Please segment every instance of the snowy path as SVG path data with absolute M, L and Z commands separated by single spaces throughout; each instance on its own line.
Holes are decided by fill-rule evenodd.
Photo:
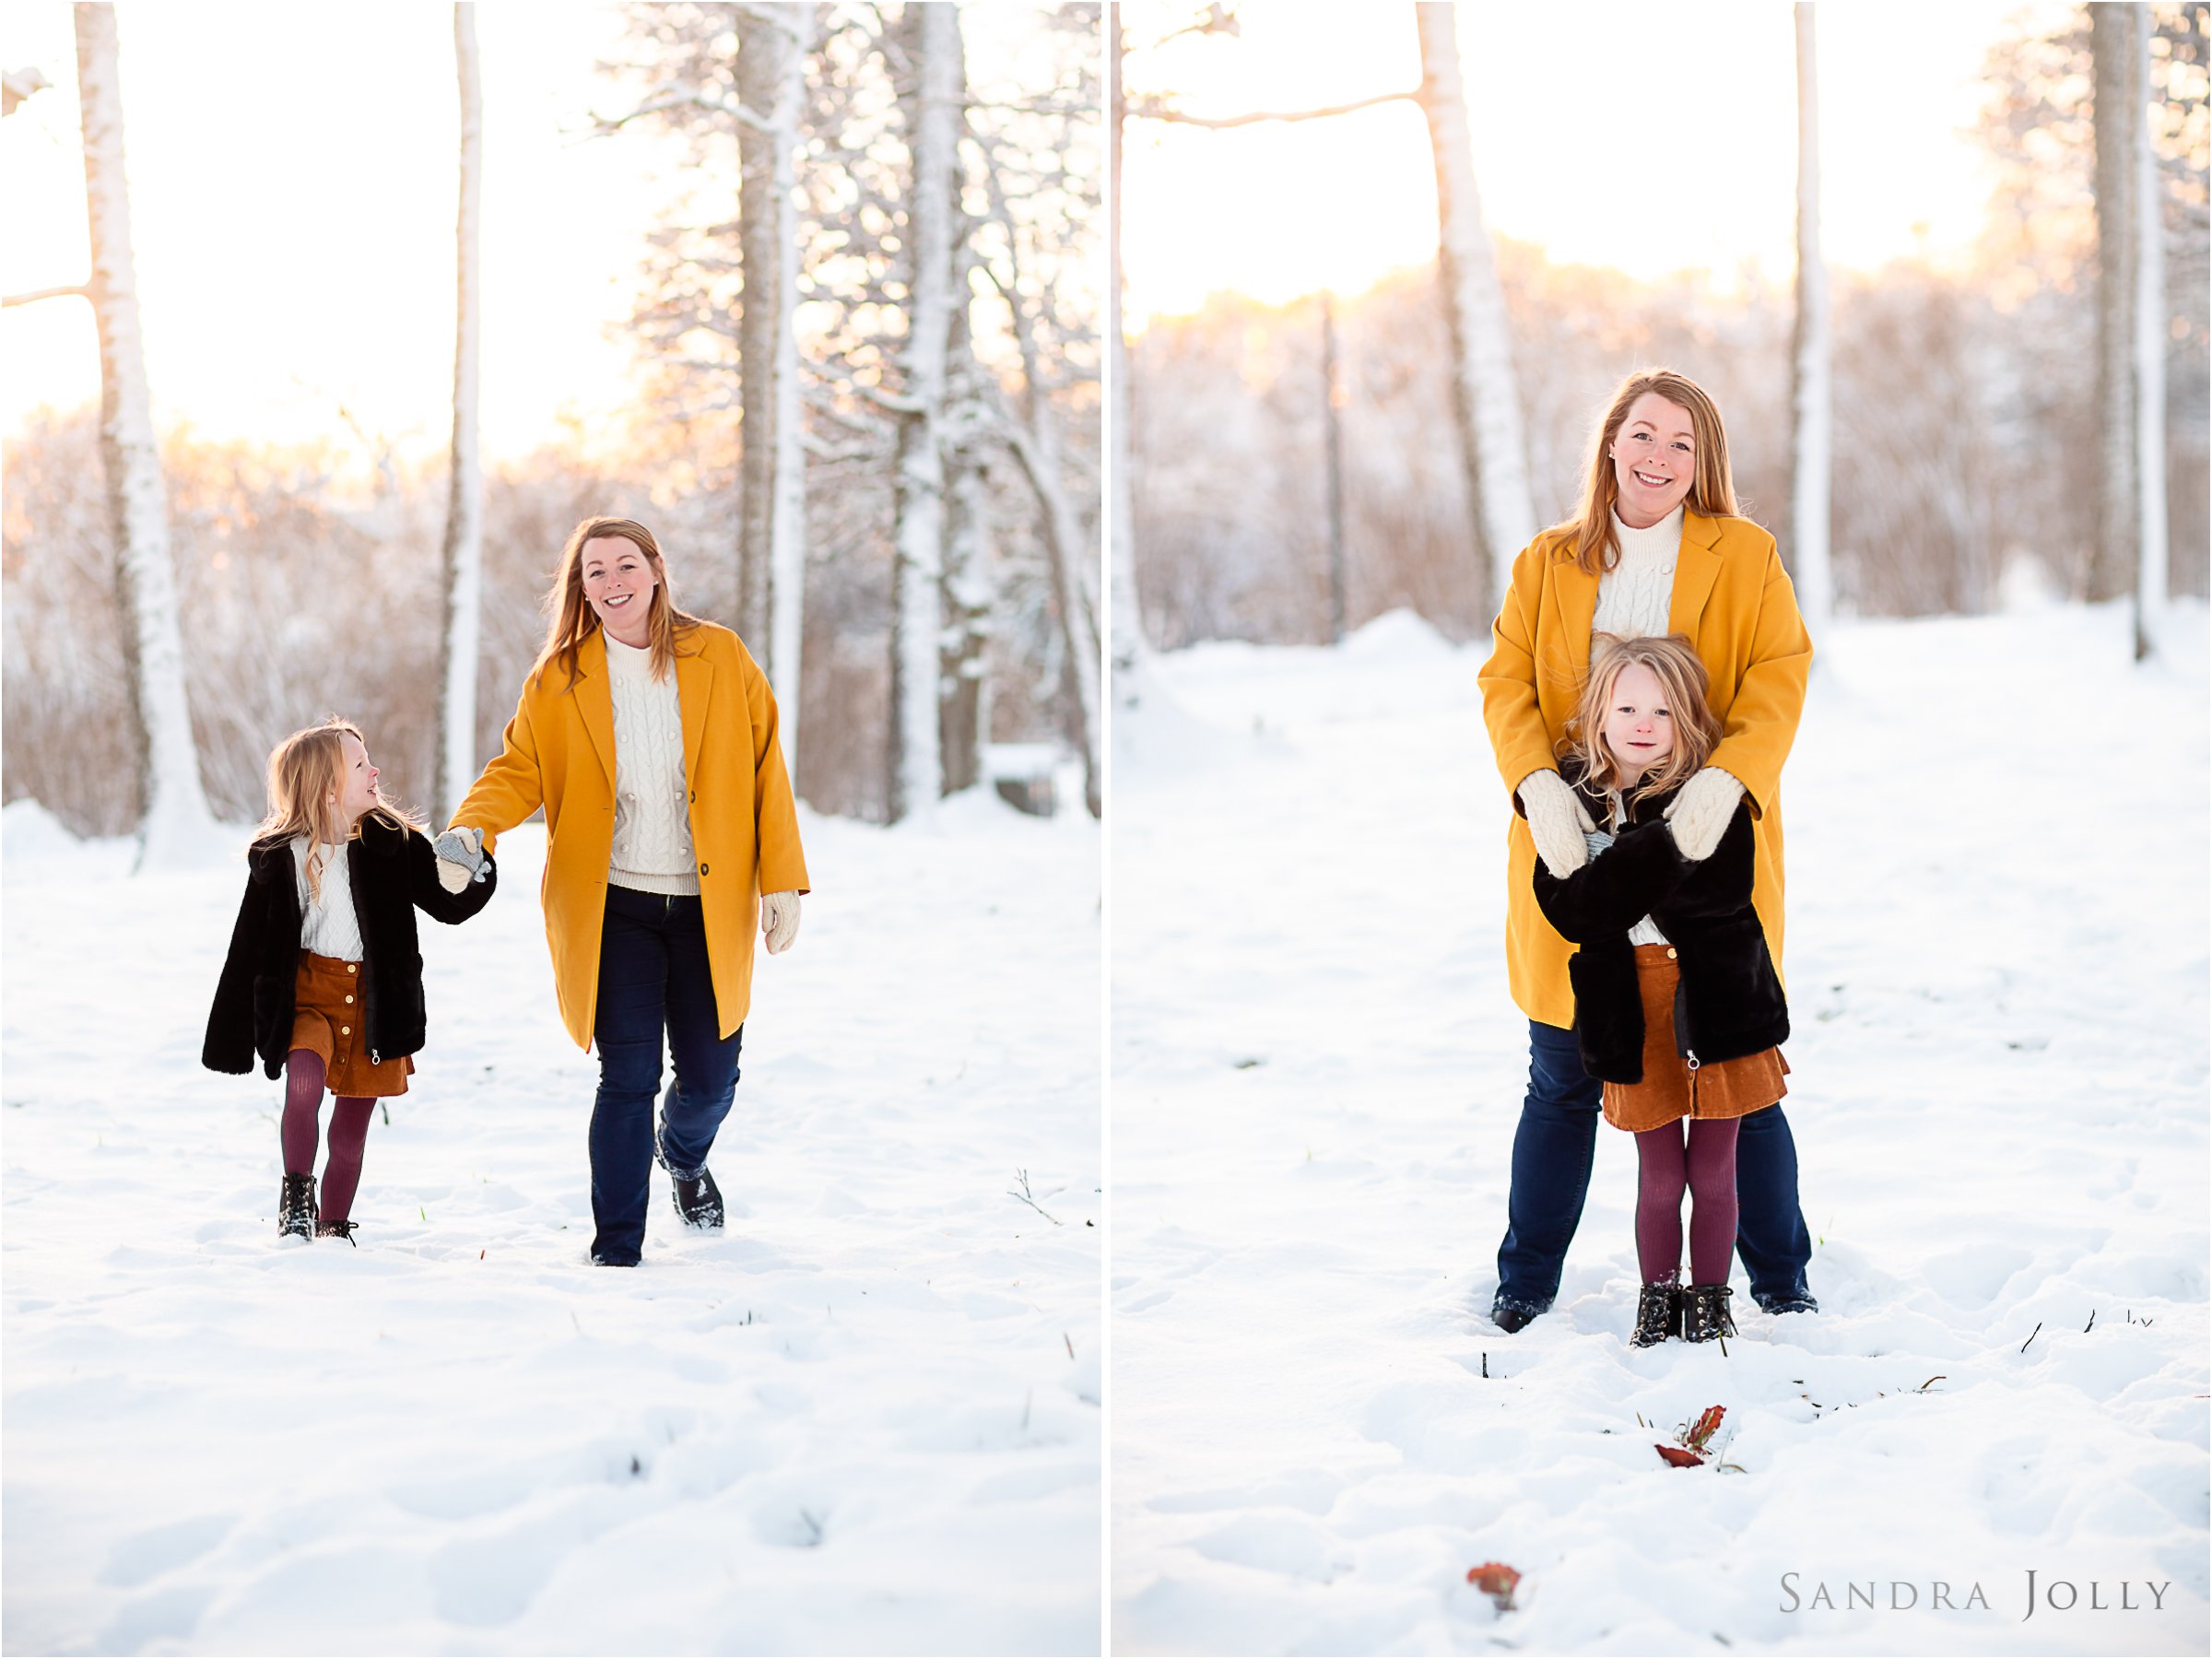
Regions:
M 2202 606 L 2183 614 L 2183 665 L 2134 669 L 2118 609 L 1843 627 L 1830 646 L 1788 774 L 1792 1100 L 1821 1314 L 1776 1321 L 1749 1309 L 1729 1347 L 1627 1349 L 1634 1297 L 1631 1142 L 1602 1127 L 1590 1202 L 1555 1313 L 1509 1339 L 1487 1322 L 1526 1042 L 1501 966 L 1503 801 L 1479 715 L 1477 648 L 1454 651 L 1408 617 L 1385 618 L 1336 651 L 1209 645 L 1160 665 L 1174 697 L 1117 725 L 1113 859 L 1113 1626 L 1119 1653 L 1730 1652 L 2205 1652 L 2206 1644 L 2206 689 Z M 1666 1468 L 1652 1442 L 1716 1403 L 1735 1474 Z M 1465 1574 L 1493 1559 L 1524 1572 L 1518 1611 L 1497 1614 Z M 2029 1570 L 2060 1598 L 2026 1619 Z
M 20 804 L 6 814 L 5 1645 L 9 1652 L 461 1653 L 1096 1652 L 1100 1593 L 1098 830 L 1088 822 L 1039 824 L 977 798 L 894 832 L 808 818 L 808 862 L 819 885 L 793 952 L 760 961 L 737 1099 L 712 1160 L 734 1216 L 721 1239 L 682 1232 L 657 1172 L 645 1265 L 632 1273 L 590 1267 L 585 1127 L 597 1068 L 558 1027 L 536 893 L 543 832 L 527 829 L 502 841 L 502 894 L 462 930 L 423 923 L 432 1037 L 408 1093 L 371 1127 L 359 1200 L 360 1248 L 275 1241 L 277 1085 L 200 1071 L 199 1038 L 243 872 L 127 880 L 116 846 L 76 847 Z M 1018 1167 L 1059 1227 L 1006 1196 Z

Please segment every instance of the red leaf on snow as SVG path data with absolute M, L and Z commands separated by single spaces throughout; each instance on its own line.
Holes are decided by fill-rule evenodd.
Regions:
M 1467 1581 L 1490 1597 L 1500 1611 L 1512 1609 L 1514 1591 L 1523 1575 L 1509 1565 L 1499 1562 L 1488 1562 L 1469 1569 L 1466 1575 Z
M 1695 1468 L 1703 1466 L 1703 1459 L 1698 1452 L 1681 1447 L 1655 1444 L 1655 1449 L 1660 1456 L 1670 1465 L 1678 1467 Z
M 1725 1414 L 1725 1408 L 1718 1405 L 1707 1407 L 1686 1436 L 1686 1441 L 1691 1448 L 1702 1452 L 1713 1433 L 1718 1430 Z

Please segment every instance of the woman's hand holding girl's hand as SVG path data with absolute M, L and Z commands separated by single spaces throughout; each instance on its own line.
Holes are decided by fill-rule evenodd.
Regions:
M 795 938 L 800 920 L 800 895 L 794 890 L 762 895 L 761 907 L 761 927 L 770 954 L 779 954 L 789 947 Z
M 1555 770 L 1540 769 L 1523 780 L 1515 789 L 1538 853 L 1554 877 L 1563 879 L 1586 864 L 1589 854 L 1583 836 L 1595 826 L 1573 791 Z
M 1678 850 L 1687 860 L 1700 861 L 1712 854 L 1727 828 L 1745 792 L 1743 784 L 1729 772 L 1709 765 L 1693 775 L 1665 811 Z
M 438 859 L 438 877 L 440 883 L 448 892 L 459 893 L 474 879 L 481 880 L 484 858 L 480 846 L 480 832 L 473 829 L 455 827 L 440 835 L 432 845 Z

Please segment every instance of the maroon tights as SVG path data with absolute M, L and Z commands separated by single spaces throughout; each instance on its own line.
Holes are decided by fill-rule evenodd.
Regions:
M 347 1219 L 360 1174 L 365 1140 L 375 1100 L 370 1098 L 336 1096 L 330 1127 L 327 1162 L 320 1190 L 319 1222 Z M 280 1131 L 286 1172 L 312 1174 L 317 1144 L 319 1111 L 324 1087 L 325 1068 L 320 1056 L 312 1050 L 294 1049 L 288 1053 L 286 1102 Z
M 1693 1198 L 1690 1234 L 1692 1284 L 1725 1284 L 1737 1228 L 1735 1155 L 1738 1118 L 1683 1120 L 1636 1135 L 1641 1164 L 1636 1230 L 1640 1272 L 1645 1284 L 1672 1280 L 1679 1269 L 1682 1246 L 1681 1203 L 1686 1184 Z

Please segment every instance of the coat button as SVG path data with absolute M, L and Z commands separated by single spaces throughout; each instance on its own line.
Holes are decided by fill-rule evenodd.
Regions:
M 700 865 L 700 873 L 702 877 L 709 874 L 709 865 L 703 862 Z
M 348 963 L 347 968 L 347 973 L 352 974 L 357 971 L 357 964 Z
M 347 1005 L 351 1005 L 355 1000 L 352 994 L 348 994 L 344 999 Z
M 350 1035 L 350 1026 L 342 1026 L 340 1030 L 342 1035 Z
M 1677 955 L 1676 948 L 1670 947 L 1665 953 L 1668 959 L 1676 959 Z

